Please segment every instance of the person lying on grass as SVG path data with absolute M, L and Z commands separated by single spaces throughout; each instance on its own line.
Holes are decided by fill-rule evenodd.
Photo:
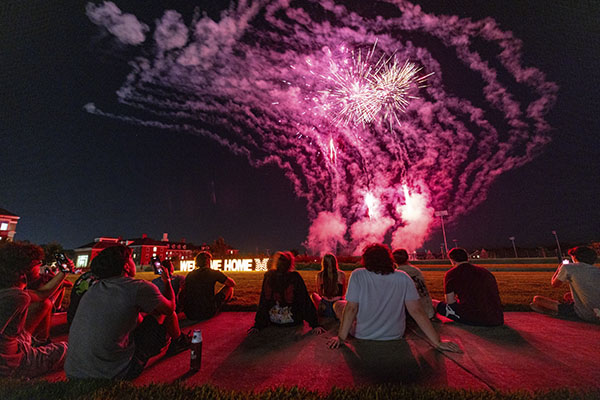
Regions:
M 597 259 L 597 254 L 590 248 L 583 246 L 571 248 L 568 252 L 572 259 L 572 263 L 560 264 L 551 280 L 551 287 L 560 287 L 566 282 L 571 290 L 565 294 L 563 303 L 554 300 L 543 296 L 535 296 L 530 306 L 534 311 L 562 317 L 576 317 L 586 321 L 600 323 L 599 313 L 600 305 L 600 268 L 593 266 Z
M 165 286 L 165 297 L 160 293 L 157 287 L 150 282 L 134 278 L 136 270 L 131 249 L 123 245 L 116 245 L 105 249 L 94 258 L 91 265 L 92 272 L 99 280 L 89 288 L 80 301 L 69 332 L 69 345 L 65 365 L 65 371 L 68 378 L 134 379 L 141 374 L 148 360 L 168 347 L 167 354 L 175 354 L 190 347 L 191 338 L 181 332 L 175 309 L 175 301 L 169 267 L 163 268 L 162 278 Z
M 365 248 L 362 258 L 363 268 L 355 269 L 351 274 L 346 295 L 346 301 L 339 301 L 333 307 L 341 322 L 338 335 L 328 340 L 329 348 L 335 349 L 345 342 L 349 334 L 359 339 L 376 340 L 384 341 L 401 339 L 404 334 L 406 322 L 406 309 L 437 350 L 443 351 L 462 352 L 457 344 L 447 341 L 442 341 L 422 307 L 419 295 L 412 280 L 409 275 L 402 271 L 396 270 L 389 248 L 382 244 L 371 244 Z
M 313 333 L 320 334 L 326 331 L 319 325 L 316 309 L 309 295 L 304 281 L 299 273 L 294 270 L 294 256 L 289 252 L 278 252 L 274 255 L 272 264 L 273 268 L 265 273 L 257 312 L 255 318 L 255 325 L 248 330 L 249 336 L 270 325 L 281 326 L 294 326 L 301 325 L 305 320 L 309 323 Z

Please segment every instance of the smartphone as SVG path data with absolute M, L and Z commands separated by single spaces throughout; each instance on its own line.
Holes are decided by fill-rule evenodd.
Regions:
M 157 256 L 153 256 L 151 259 L 151 263 L 153 267 L 154 271 L 155 274 L 160 275 L 162 274 L 162 264 L 160 258 Z
M 62 272 L 66 273 L 70 273 L 71 271 L 70 270 L 68 261 L 64 253 L 55 253 L 55 258 L 58 269 Z

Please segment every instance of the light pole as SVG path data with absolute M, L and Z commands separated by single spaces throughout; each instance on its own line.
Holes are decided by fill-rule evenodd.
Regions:
M 516 249 L 515 244 L 514 240 L 515 242 L 515 238 L 516 237 L 513 236 L 509 237 L 509 240 L 511 240 L 514 252 L 515 258 L 518 258 L 517 250 Z
M 443 217 L 448 215 L 448 211 L 446 210 L 442 210 L 440 211 L 436 211 L 435 214 L 436 217 L 440 217 L 444 241 L 444 246 L 446 254 L 447 256 L 448 251 L 447 242 L 444 224 L 444 220 Z
M 562 253 L 559 241 L 557 234 L 555 230 L 552 230 L 552 234 L 554 235 L 556 241 L 558 253 L 558 258 L 559 262 L 562 262 Z

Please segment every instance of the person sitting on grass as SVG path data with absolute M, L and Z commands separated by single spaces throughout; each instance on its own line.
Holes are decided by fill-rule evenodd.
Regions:
M 43 264 L 44 252 L 41 247 L 33 244 L 26 244 L 25 247 L 28 251 L 31 262 L 31 267 L 27 275 L 27 283 L 26 290 L 30 296 L 31 300 L 28 310 L 25 328 L 37 341 L 48 344 L 49 340 L 52 311 L 60 296 L 61 301 L 64 293 L 65 279 L 67 274 L 63 272 L 44 274 L 40 273 Z M 71 271 L 73 267 L 72 261 L 68 260 Z
M 185 279 L 185 277 L 180 275 L 174 275 L 174 267 L 173 263 L 169 260 L 163 260 L 161 263 L 163 269 L 168 269 L 171 277 L 171 283 L 173 291 L 175 295 L 176 305 L 176 311 L 180 311 L 180 305 L 178 301 L 178 296 L 182 283 Z M 166 288 L 164 284 L 163 280 L 161 276 L 160 276 L 152 280 L 152 283 L 157 286 L 163 296 L 165 295 Z
M 445 351 L 460 352 L 459 346 L 453 342 L 441 341 L 439 335 L 432 325 L 421 305 L 419 296 L 412 280 L 405 272 L 395 270 L 394 264 L 391 253 L 388 247 L 382 244 L 371 244 L 365 248 L 362 259 L 363 268 L 354 269 L 350 277 L 345 301 L 339 301 L 334 306 L 335 311 L 341 321 L 338 335 L 328 340 L 328 346 L 333 349 L 337 348 L 344 343 L 350 334 L 358 339 L 383 341 L 400 339 L 404 335 L 406 322 L 406 309 L 437 350 Z
M 318 315 L 324 317 L 336 317 L 332 306 L 338 301 L 344 299 L 346 279 L 345 273 L 339 269 L 336 257 L 332 254 L 325 254 L 322 259 L 321 263 L 322 267 L 321 271 L 317 274 L 316 279 L 317 292 L 311 293 L 311 298 L 318 312 Z
M 496 326 L 503 325 L 504 320 L 497 282 L 493 274 L 486 269 L 469 263 L 469 259 L 467 251 L 461 248 L 454 248 L 449 252 L 448 256 L 453 267 L 444 275 L 444 284 L 445 302 L 433 300 L 437 312 L 442 316 L 467 325 Z
M 123 245 L 116 245 L 105 249 L 94 258 L 91 264 L 91 270 L 99 280 L 89 288 L 81 299 L 70 328 L 69 345 L 65 365 L 65 371 L 68 378 L 134 379 L 141 374 L 148 360 L 168 347 L 167 355 L 175 354 L 190 347 L 190 337 L 181 332 L 175 309 L 174 295 L 172 290 L 169 271 L 165 270 L 162 275 L 165 286 L 165 296 L 161 295 L 157 287 L 151 283 L 143 280 L 134 279 L 136 267 L 131 255 L 131 249 Z
M 27 276 L 32 268 L 39 267 L 41 261 L 36 252 L 31 251 L 33 245 L 15 242 L 8 242 L 0 247 L 0 376 L 25 377 L 35 377 L 60 368 L 63 364 L 67 348 L 67 342 L 60 342 L 41 345 L 32 340 L 32 335 L 26 330 L 26 320 L 30 303 L 35 300 L 43 302 L 35 293 L 26 291 Z M 58 279 L 64 279 L 64 272 L 57 272 Z M 35 255 L 33 260 L 31 255 Z
M 406 272 L 412 279 L 419 295 L 421 304 L 427 315 L 431 320 L 435 315 L 435 311 L 433 307 L 432 301 L 427 288 L 423 274 L 420 269 L 408 263 L 408 252 L 404 249 L 395 249 L 392 253 L 397 269 Z
M 597 259 L 597 254 L 590 247 L 580 246 L 567 251 L 574 263 L 560 264 L 553 276 L 551 282 L 552 287 L 560 287 L 564 283 L 568 283 L 570 290 L 564 297 L 564 304 L 543 296 L 535 296 L 530 306 L 534 311 L 564 317 L 577 317 L 586 321 L 600 323 L 600 280 L 600 268 L 593 266 Z
M 318 323 L 316 308 L 310 298 L 304 281 L 301 276 L 294 268 L 294 256 L 289 252 L 277 252 L 273 257 L 272 268 L 264 274 L 258 309 L 256 313 L 254 326 L 248 330 L 248 334 L 253 334 L 270 325 L 281 326 L 299 326 L 306 320 L 311 328 L 313 333 L 320 334 L 326 331 Z
M 205 251 L 201 251 L 195 258 L 195 264 L 196 268 L 188 274 L 182 282 L 178 301 L 187 318 L 193 320 L 205 320 L 211 318 L 219 312 L 222 306 L 233 298 L 235 282 L 232 278 L 228 277 L 222 272 L 218 270 L 214 270 L 210 267 L 212 258 L 211 254 Z M 224 285 L 215 295 L 215 287 L 216 281 Z
M 53 270 L 51 267 L 46 265 L 41 268 L 33 268 L 31 277 L 28 277 L 27 290 L 35 290 L 41 292 L 50 289 L 54 289 L 49 285 L 53 278 L 57 275 L 58 269 Z M 65 312 L 67 310 L 62 307 L 62 303 L 65 292 L 65 288 L 74 286 L 74 285 L 65 279 L 60 282 L 49 297 L 49 299 L 52 303 L 52 312 L 55 313 Z

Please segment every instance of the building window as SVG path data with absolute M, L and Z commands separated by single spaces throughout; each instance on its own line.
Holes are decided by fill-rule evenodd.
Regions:
M 8 223 L 4 222 L 0 223 L 0 230 L 4 230 L 2 231 L 8 230 Z
M 78 255 L 77 260 L 76 266 L 79 267 L 87 267 L 89 255 Z

